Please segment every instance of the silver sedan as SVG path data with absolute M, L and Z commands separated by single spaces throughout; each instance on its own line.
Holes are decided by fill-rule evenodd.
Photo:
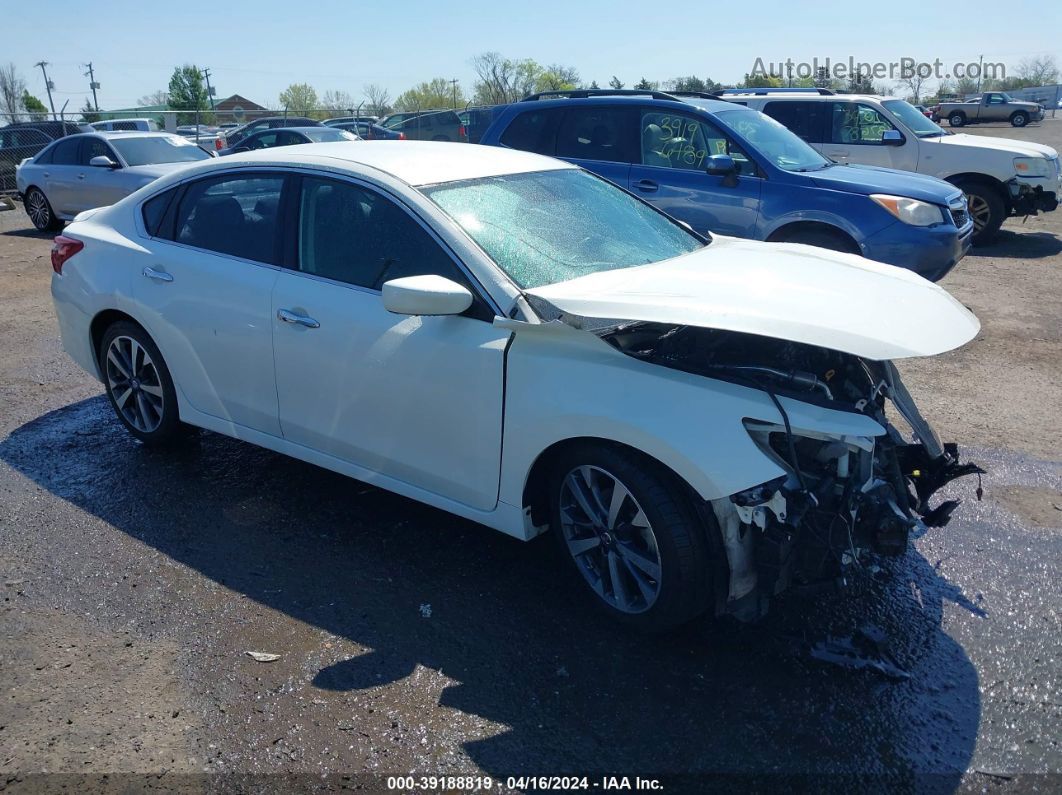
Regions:
M 112 204 L 158 178 L 193 162 L 210 159 L 212 155 L 181 136 L 154 132 L 108 132 L 72 135 L 59 139 L 32 158 L 21 162 L 16 170 L 16 186 L 23 198 L 26 211 L 35 227 L 42 231 L 55 231 L 82 211 Z

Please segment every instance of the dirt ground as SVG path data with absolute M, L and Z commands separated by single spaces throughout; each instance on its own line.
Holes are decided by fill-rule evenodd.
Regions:
M 533 788 L 509 776 L 587 775 L 590 789 L 603 789 L 605 774 L 660 778 L 673 793 L 764 782 L 934 790 L 1057 788 L 1062 774 L 1060 670 L 1062 626 L 1062 212 L 1006 223 L 997 244 L 972 252 L 942 284 L 981 318 L 981 334 L 957 352 L 900 366 L 926 417 L 989 471 L 981 503 L 967 481 L 951 484 L 949 494 L 966 500 L 949 526 L 919 538 L 906 558 L 887 567 L 885 582 L 839 594 L 783 598 L 767 621 L 747 628 L 707 622 L 673 638 L 639 638 L 603 623 L 560 569 L 547 538 L 526 544 L 358 482 L 206 432 L 176 453 L 150 453 L 121 432 L 96 384 L 63 355 L 49 295 L 49 243 L 19 210 L 0 212 L 0 628 L 0 791 L 242 791 L 387 790 L 387 775 L 492 777 L 492 790 Z M 806 654 L 809 642 L 868 623 L 881 628 L 906 680 L 823 665 Z M 1035 140 L 1062 150 L 1062 119 L 1026 128 L 972 127 L 967 132 Z M 431 788 L 471 792 L 469 783 L 441 782 Z M 255 662 L 246 651 L 280 654 L 276 662 Z

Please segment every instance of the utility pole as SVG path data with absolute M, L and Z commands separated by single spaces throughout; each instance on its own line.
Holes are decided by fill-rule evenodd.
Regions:
M 53 82 L 49 80 L 45 68 L 48 64 L 48 62 L 42 61 L 35 64 L 35 66 L 41 68 L 43 73 L 53 118 L 54 120 L 56 115 L 52 95 L 52 91 L 54 87 Z
M 458 79 L 453 79 L 450 81 L 452 85 L 453 101 L 453 109 L 456 110 L 457 108 L 457 87 Z
M 90 77 L 90 89 L 92 90 L 94 107 L 97 112 L 99 111 L 98 101 L 96 91 L 100 88 L 100 84 L 94 80 L 94 76 L 93 65 L 90 61 L 87 65 L 88 71 L 83 75 Z
M 981 94 L 981 89 L 983 73 L 983 54 L 979 56 L 979 70 L 977 88 L 977 93 Z
M 203 69 L 202 71 L 206 82 L 208 97 L 212 112 L 215 108 L 214 99 L 215 90 L 211 87 L 209 78 L 210 78 L 210 69 Z

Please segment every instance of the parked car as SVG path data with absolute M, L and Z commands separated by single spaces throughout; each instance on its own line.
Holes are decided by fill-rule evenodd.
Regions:
M 159 131 L 160 127 L 155 119 L 145 118 L 116 119 L 93 122 L 89 125 L 94 131 Z
M 496 116 L 504 106 L 486 106 L 482 107 L 470 107 L 457 113 L 466 132 L 468 143 L 480 143 L 483 135 L 490 126 Z
M 404 134 L 407 139 L 439 141 L 462 142 L 467 140 L 466 131 L 457 113 L 451 110 L 414 113 L 397 113 L 387 117 L 381 122 L 381 126 Z
M 166 133 L 118 132 L 71 135 L 54 142 L 30 160 L 18 166 L 16 172 L 17 189 L 23 197 L 25 210 L 36 228 L 41 231 L 60 229 L 63 223 L 85 210 L 114 203 L 165 174 L 178 170 L 192 162 L 213 159 L 211 154 L 182 137 Z
M 1014 100 L 1006 92 L 986 92 L 978 99 L 968 100 L 964 102 L 944 102 L 934 106 L 931 117 L 935 122 L 947 118 L 951 127 L 956 127 L 984 122 L 1007 121 L 1014 127 L 1023 127 L 1032 122 L 1043 121 L 1044 109 L 1039 103 Z
M 374 115 L 362 114 L 363 115 L 337 117 L 325 120 L 322 123 L 327 126 L 335 126 L 348 123 L 362 122 L 377 123 L 380 118 Z
M 305 117 L 295 116 L 279 116 L 275 117 L 264 117 L 256 119 L 227 133 L 223 138 L 219 137 L 215 149 L 231 149 L 238 145 L 246 137 L 260 130 L 295 127 L 299 128 L 321 126 L 320 122 Z
M 774 242 L 797 242 L 853 253 L 908 268 L 933 281 L 942 278 L 968 251 L 972 227 L 961 191 L 939 180 L 883 169 L 841 167 L 828 160 L 780 124 L 758 112 L 718 100 L 634 91 L 604 91 L 580 91 L 578 98 L 552 98 L 554 94 L 538 95 L 506 107 L 481 139 L 483 144 L 528 150 L 564 158 L 629 189 L 704 235 L 709 232 Z
M 757 617 L 789 583 L 837 582 L 876 553 L 903 555 L 910 531 L 944 524 L 957 503 L 929 504 L 939 486 L 978 467 L 959 463 L 957 448 L 939 442 L 901 383 L 893 358 L 939 354 L 968 342 L 979 330 L 977 318 L 943 290 L 904 270 L 819 249 L 700 236 L 627 192 L 563 161 L 497 148 L 382 141 L 357 145 L 327 144 L 237 155 L 193 166 L 71 224 L 52 249 L 52 291 L 64 347 L 78 364 L 101 381 L 119 422 L 137 439 L 153 447 L 178 440 L 187 425 L 207 428 L 343 473 L 526 540 L 549 529 L 588 596 L 610 615 L 635 627 L 659 631 L 711 612 Z M 908 442 L 889 424 L 888 401 L 913 427 L 919 441 Z
M 340 122 L 328 126 L 338 129 L 346 130 L 353 133 L 366 140 L 405 140 L 405 135 L 401 132 L 388 129 L 379 125 L 364 120 L 359 122 Z
M 11 123 L 0 128 L 0 130 L 27 129 L 38 129 L 52 139 L 60 138 L 64 136 L 86 132 L 94 132 L 93 128 L 87 124 L 74 122 L 48 120 L 47 119 Z
M 196 125 L 183 125 L 176 127 L 175 133 L 187 137 L 208 137 L 212 138 L 217 136 L 221 128 L 208 125 Z
M 360 139 L 357 135 L 345 130 L 319 126 L 317 127 L 266 129 L 245 137 L 237 146 L 220 150 L 218 154 L 222 156 L 246 151 L 310 143 L 331 143 L 343 141 L 356 141 Z
M 14 128 L 0 128 L 0 194 L 15 191 L 15 173 L 17 165 L 26 159 L 34 156 L 53 140 L 41 130 L 29 127 L 16 127 Z
M 1062 174 L 1056 149 L 1028 141 L 950 133 L 920 114 L 906 101 L 890 97 L 855 95 L 826 96 L 805 94 L 732 98 L 777 119 L 826 156 L 839 162 L 889 167 L 934 176 L 954 184 L 965 193 L 975 223 L 973 245 L 991 242 L 1005 218 L 1055 211 L 1062 188 Z

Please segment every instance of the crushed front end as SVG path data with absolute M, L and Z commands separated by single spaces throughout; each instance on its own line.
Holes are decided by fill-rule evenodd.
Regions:
M 791 587 L 811 588 L 849 581 L 855 570 L 870 571 L 872 555 L 904 555 L 912 532 L 945 525 L 959 502 L 947 501 L 933 506 L 931 499 L 942 486 L 963 475 L 983 473 L 974 463 L 960 463 L 956 445 L 942 444 L 916 407 L 892 362 L 873 361 L 829 349 L 760 336 L 694 327 L 636 323 L 605 329 L 600 336 L 626 354 L 659 365 L 759 389 L 768 394 L 777 412 L 774 418 L 745 418 L 745 428 L 758 448 L 787 474 L 706 505 L 706 520 L 718 525 L 728 564 L 728 581 L 720 610 L 750 620 L 765 613 L 772 597 Z M 854 436 L 800 428 L 791 423 L 785 405 L 791 399 L 867 416 L 885 430 L 877 436 Z M 894 412 L 908 424 L 914 441 L 908 441 L 887 415 Z

